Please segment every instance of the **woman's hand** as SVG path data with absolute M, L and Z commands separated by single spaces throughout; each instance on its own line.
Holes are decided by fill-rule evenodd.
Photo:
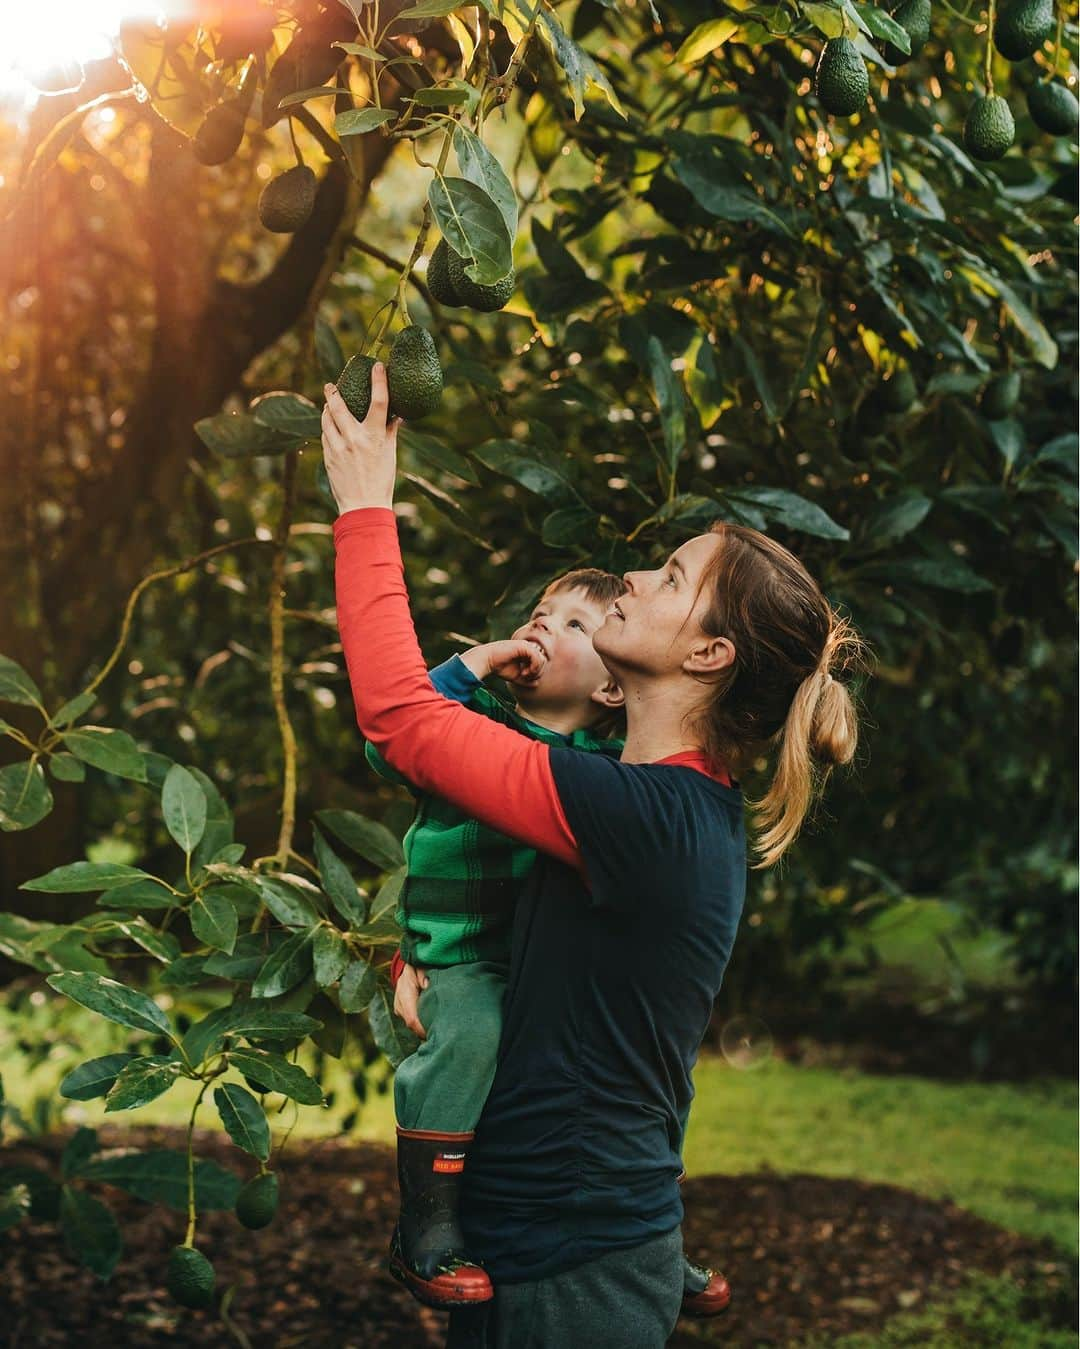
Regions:
M 546 664 L 546 657 L 538 644 L 522 639 L 507 639 L 476 646 L 461 655 L 461 660 L 477 678 L 482 680 L 493 674 L 512 682 L 531 684 L 539 678 Z
M 397 981 L 394 999 L 394 1011 L 421 1040 L 426 1040 L 426 1032 L 418 1017 L 418 1004 L 420 991 L 428 986 L 428 976 L 422 971 L 405 962 Z
M 322 439 L 325 466 L 332 491 L 340 514 L 353 509 L 372 507 L 392 507 L 396 469 L 396 443 L 400 417 L 387 424 L 388 399 L 385 366 L 376 362 L 371 373 L 371 398 L 367 414 L 361 423 L 352 415 L 335 386 L 328 384 L 324 387 L 326 402 L 322 414 Z

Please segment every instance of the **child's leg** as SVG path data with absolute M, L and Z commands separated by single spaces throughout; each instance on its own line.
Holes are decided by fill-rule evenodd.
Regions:
M 391 1250 L 391 1271 L 422 1301 L 437 1308 L 484 1302 L 493 1295 L 486 1273 L 468 1260 L 458 1221 L 458 1191 L 472 1135 L 493 1080 L 501 1029 L 506 966 L 488 962 L 476 963 L 426 971 L 429 982 L 419 999 L 419 1015 L 428 1037 L 399 1067 L 395 1079 L 395 1102 L 398 1124 L 398 1168 L 401 1208 Z

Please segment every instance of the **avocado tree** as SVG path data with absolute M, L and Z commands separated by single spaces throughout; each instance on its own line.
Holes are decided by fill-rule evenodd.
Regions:
M 0 816 L 21 912 L 0 913 L 0 951 L 133 1034 L 127 1050 L 77 1066 L 60 1094 L 132 1110 L 187 1080 L 198 1084 L 186 1151 L 98 1156 L 90 1129 L 72 1139 L 60 1190 L 40 1174 L 7 1176 L 5 1224 L 53 1203 L 76 1255 L 105 1278 L 120 1260 L 121 1234 L 93 1184 L 112 1183 L 187 1215 L 167 1281 L 185 1307 L 212 1301 L 213 1267 L 195 1244 L 199 1211 L 228 1206 L 251 1228 L 272 1220 L 277 1194 L 267 1110 L 277 1097 L 317 1107 L 323 1089 L 295 1060 L 309 1040 L 325 1054 L 409 1052 L 386 982 L 401 871 L 401 803 L 377 799 L 378 819 L 349 808 L 364 782 L 332 620 L 329 501 L 317 451 L 322 381 L 332 378 L 361 416 L 375 359 L 384 359 L 403 429 L 401 525 L 420 623 L 433 646 L 506 630 L 554 572 L 586 563 L 620 571 L 645 564 L 718 519 L 767 528 L 795 547 L 872 647 L 867 761 L 829 805 L 844 827 L 810 835 L 787 870 L 756 887 L 743 943 L 769 970 L 901 895 L 945 894 L 1015 931 L 1020 953 L 1046 989 L 1069 989 L 1076 963 L 1067 941 L 1075 816 L 1055 774 L 1068 727 L 1075 547 L 1075 15 L 1034 2 L 965 11 L 906 0 L 892 12 L 856 1 L 716 7 L 376 0 L 204 3 L 196 20 L 124 27 L 115 63 L 32 130 L 8 217 L 5 289 L 31 312 L 11 395 L 30 431 L 13 444 L 4 577 L 15 621 L 0 667 L 7 760 L 0 770 Z M 116 391 L 90 376 L 84 418 L 102 420 L 104 470 L 40 395 L 64 342 L 33 307 L 60 290 L 42 250 L 73 241 L 87 201 L 63 176 L 92 164 L 109 222 L 137 206 L 152 294 L 130 301 L 153 337 L 124 330 Z M 192 1156 L 192 1129 L 209 1103 L 258 1170 L 245 1182 Z M 71 857 L 71 829 L 32 850 L 61 810 L 68 826 L 86 800 L 86 823 L 128 841 L 129 862 Z M 95 295 L 94 260 L 107 237 L 74 249 Z M 168 695 L 137 685 L 152 652 Z M 93 334 L 94 304 L 84 302 L 78 333 Z

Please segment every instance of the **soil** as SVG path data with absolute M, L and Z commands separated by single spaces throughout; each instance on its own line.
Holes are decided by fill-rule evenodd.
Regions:
M 184 1238 L 184 1217 L 100 1185 L 94 1188 L 117 1212 L 125 1235 L 125 1252 L 113 1278 L 105 1284 L 67 1257 L 55 1224 L 24 1222 L 0 1238 L 0 1343 L 10 1349 L 141 1349 L 169 1345 L 218 1349 L 248 1343 L 252 1349 L 435 1349 L 443 1343 L 445 1316 L 418 1306 L 387 1274 L 383 1260 L 397 1202 L 393 1152 L 385 1147 L 328 1141 L 293 1143 L 277 1163 L 283 1195 L 276 1222 L 259 1232 L 245 1231 L 228 1212 L 201 1217 L 197 1245 L 215 1261 L 219 1291 L 237 1285 L 228 1315 L 241 1334 L 233 1336 L 216 1312 L 188 1312 L 174 1306 L 161 1285 L 169 1248 Z M 685 1185 L 687 1251 L 725 1270 L 734 1291 L 731 1309 L 712 1323 L 681 1321 L 669 1345 L 784 1346 L 813 1333 L 829 1338 L 855 1330 L 871 1333 L 891 1316 L 961 1284 L 968 1270 L 980 1270 L 1036 1290 L 1044 1310 L 1048 1293 L 1062 1326 L 1075 1326 L 1074 1269 L 1055 1248 L 1003 1230 L 947 1202 L 935 1201 L 896 1187 L 811 1176 L 761 1174 L 691 1177 Z M 58 1174 L 63 1138 L 51 1137 L 11 1146 L 0 1153 L 0 1164 L 29 1163 Z M 182 1130 L 102 1128 L 101 1146 L 183 1147 Z M 223 1134 L 196 1132 L 198 1153 L 240 1172 L 246 1160 Z

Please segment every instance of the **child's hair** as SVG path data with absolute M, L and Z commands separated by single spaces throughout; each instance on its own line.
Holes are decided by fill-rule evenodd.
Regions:
M 741 772 L 768 745 L 777 748 L 776 768 L 765 796 L 751 804 L 759 831 L 754 845 L 760 868 L 775 863 L 794 840 L 809 809 L 834 765 L 849 763 L 856 751 L 858 726 L 851 693 L 832 673 L 850 672 L 862 664 L 864 647 L 851 626 L 834 611 L 798 558 L 775 541 L 753 529 L 719 522 L 713 529 L 721 541 L 701 586 L 712 598 L 701 625 L 708 635 L 728 637 L 735 650 L 735 661 L 723 671 L 703 720 L 704 746 L 711 758 Z
M 582 591 L 588 600 L 607 609 L 627 590 L 626 584 L 621 577 L 597 568 L 578 568 L 557 577 L 546 586 L 541 599 L 551 594 L 574 590 Z M 599 737 L 607 739 L 624 739 L 626 732 L 625 708 L 603 709 L 598 706 L 596 719 L 590 725 L 589 729 Z

